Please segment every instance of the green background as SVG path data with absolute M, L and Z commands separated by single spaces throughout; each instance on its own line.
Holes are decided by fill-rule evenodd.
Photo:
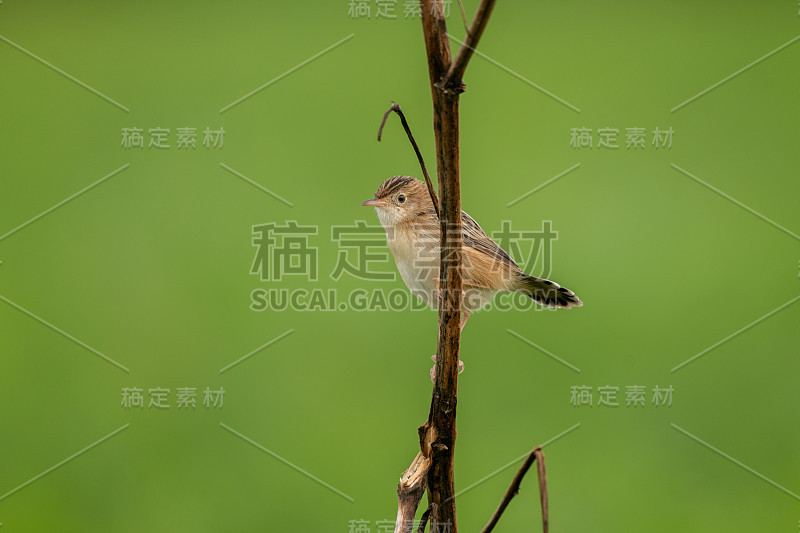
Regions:
M 435 312 L 255 312 L 248 307 L 254 288 L 395 289 L 403 283 L 329 277 L 339 254 L 329 227 L 376 217 L 359 205 L 391 174 L 419 175 L 417 163 L 395 116 L 378 144 L 374 133 L 392 98 L 403 106 L 430 168 L 434 167 L 430 96 L 420 22 L 403 18 L 403 0 L 397 0 L 395 19 L 348 16 L 348 2 L 5 2 L 0 3 L 0 35 L 125 106 L 124 111 L 4 41 L 0 43 L 0 235 L 8 232 L 125 164 L 121 172 L 0 242 L 0 493 L 5 494 L 126 424 L 127 428 L 0 501 L 2 531 L 348 531 L 352 520 L 365 520 L 371 532 L 396 515 L 396 482 L 417 451 L 416 427 L 427 417 L 431 386 L 427 375 L 436 340 Z M 788 306 L 674 373 L 669 370 L 799 295 L 800 240 L 675 170 L 675 164 L 793 232 L 800 232 L 798 164 L 800 43 L 790 45 L 673 113 L 671 109 L 799 35 L 798 2 L 581 2 L 499 2 L 479 49 L 491 59 L 580 109 L 578 113 L 483 57 L 472 58 L 461 103 L 463 206 L 489 232 L 511 219 L 515 228 L 538 229 L 548 219 L 557 231 L 552 278 L 576 291 L 586 307 L 568 312 L 489 311 L 473 317 L 463 335 L 456 462 L 457 491 L 517 461 L 457 498 L 460 530 L 476 531 L 488 520 L 527 450 L 581 424 L 546 447 L 553 531 L 798 531 L 800 501 L 676 429 L 674 424 L 793 493 L 800 492 L 798 353 L 800 305 Z M 251 225 L 291 220 L 318 227 L 319 280 L 294 277 L 267 283 L 252 274 Z M 538 492 L 531 476 L 500 522 L 500 531 L 539 530 Z M 124 409 L 120 404 L 122 387 L 171 388 L 170 409 Z M 225 388 L 223 408 L 176 409 L 176 387 Z M 175 128 L 226 129 L 222 149 L 176 149 Z M 121 147 L 121 129 L 169 127 L 171 149 Z M 219 110 L 353 33 L 353 38 L 223 113 Z M 220 422 L 348 495 L 352 503 L 226 430 Z M 11 301 L 130 369 L 128 374 L 20 311 Z M 583 126 L 595 130 L 594 148 L 571 148 L 570 131 Z M 619 150 L 597 148 L 597 128 L 619 128 Z M 619 408 L 597 407 L 597 387 L 619 386 Z M 571 386 L 592 386 L 595 406 L 570 406 Z M 645 149 L 624 149 L 625 128 L 647 128 Z M 653 128 L 674 128 L 673 147 L 657 149 L 649 142 Z M 645 407 L 625 407 L 625 386 L 647 386 Z M 580 369 L 580 375 L 507 333 L 509 328 Z M 295 332 L 222 374 L 220 369 L 290 329 Z M 222 162 L 293 203 L 291 208 L 222 168 Z M 506 204 L 579 162 L 580 167 L 511 207 Z M 673 386 L 672 407 L 653 406 L 650 389 Z M 458 39 L 465 33 L 455 3 L 448 24 Z M 478 2 L 464 0 L 470 15 Z

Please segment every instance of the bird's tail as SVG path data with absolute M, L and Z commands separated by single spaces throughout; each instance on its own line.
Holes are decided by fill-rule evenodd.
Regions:
M 561 286 L 554 282 L 546 279 L 536 277 L 520 272 L 519 277 L 515 289 L 533 299 L 536 303 L 551 308 L 562 308 L 581 307 L 584 303 L 570 290 Z

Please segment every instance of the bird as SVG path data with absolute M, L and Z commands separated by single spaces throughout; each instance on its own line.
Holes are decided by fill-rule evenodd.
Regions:
M 409 290 L 434 309 L 438 308 L 439 291 L 440 239 L 441 231 L 438 216 L 425 182 L 409 176 L 399 175 L 385 180 L 377 189 L 373 198 L 363 202 L 361 206 L 374 207 L 387 236 L 388 247 L 393 255 L 400 275 Z M 471 314 L 489 304 L 496 293 L 516 291 L 530 297 L 535 303 L 551 308 L 565 308 L 580 307 L 584 304 L 572 291 L 552 281 L 527 274 L 516 263 L 506 251 L 490 238 L 474 219 L 462 210 L 462 316 L 460 326 L 462 330 Z

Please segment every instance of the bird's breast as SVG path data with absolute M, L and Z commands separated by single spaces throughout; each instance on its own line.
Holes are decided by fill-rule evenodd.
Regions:
M 387 231 L 388 242 L 401 277 L 411 292 L 421 298 L 432 307 L 438 306 L 436 299 L 436 283 L 434 279 L 438 277 L 439 267 L 439 241 L 438 236 L 398 225 L 391 231 Z

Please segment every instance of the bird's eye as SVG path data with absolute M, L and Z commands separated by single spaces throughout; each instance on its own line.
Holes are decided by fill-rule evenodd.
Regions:
M 406 200 L 406 196 L 403 194 L 399 194 L 397 198 L 398 203 L 404 203 Z

